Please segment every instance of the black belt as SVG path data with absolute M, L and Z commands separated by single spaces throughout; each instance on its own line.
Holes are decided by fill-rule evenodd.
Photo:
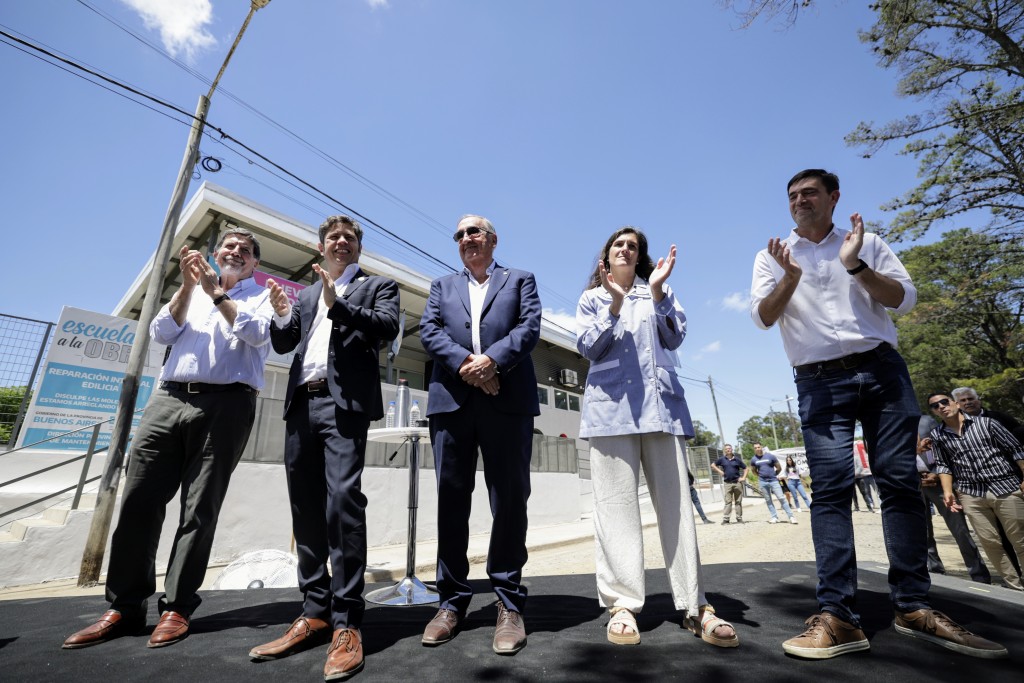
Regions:
M 794 366 L 794 374 L 815 373 L 856 368 L 871 360 L 875 359 L 882 353 L 892 350 L 892 346 L 887 342 L 883 342 L 875 348 L 867 351 L 851 354 L 840 358 L 809 364 Z
M 730 480 L 726 479 L 725 482 L 726 483 L 736 483 L 740 480 L 736 479 Z
M 169 391 L 177 391 L 192 394 L 225 392 L 242 391 L 252 392 L 256 391 L 249 385 L 241 382 L 237 382 L 229 384 L 213 384 L 198 382 L 189 382 L 161 381 L 160 388 Z
M 311 395 L 327 395 L 329 392 L 329 387 L 326 379 L 319 379 L 304 384 L 297 387 L 297 391 L 305 392 Z

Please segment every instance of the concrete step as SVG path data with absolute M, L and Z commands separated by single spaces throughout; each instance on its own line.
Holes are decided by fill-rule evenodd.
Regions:
M 35 516 L 13 521 L 7 531 L 0 532 L 0 543 L 13 543 L 23 541 L 30 528 L 51 527 L 64 525 L 72 511 L 72 499 L 68 499 L 43 510 Z M 82 511 L 91 511 L 95 509 L 97 494 L 93 492 L 85 493 L 81 496 L 77 510 Z
M 34 528 L 54 527 L 63 526 L 64 522 L 57 522 L 53 520 L 41 517 L 13 521 L 9 532 L 20 540 L 24 539 L 29 529 Z
M 70 507 L 59 506 L 45 509 L 42 514 L 42 519 L 50 521 L 56 524 L 63 525 L 71 511 Z

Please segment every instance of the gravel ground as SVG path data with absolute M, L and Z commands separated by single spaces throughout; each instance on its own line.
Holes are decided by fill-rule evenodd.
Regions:
M 774 525 L 768 524 L 769 514 L 761 499 L 744 499 L 744 524 L 721 525 L 721 503 L 706 507 L 705 512 L 714 524 L 704 524 L 696 519 L 699 550 L 703 564 L 759 562 L 814 561 L 814 552 L 811 537 L 810 514 L 803 512 L 796 515 L 798 525 L 788 524 L 780 509 L 780 522 Z M 595 572 L 593 539 L 582 540 L 555 548 L 533 551 L 524 570 L 525 575 L 589 574 Z M 871 561 L 887 564 L 880 514 L 856 511 L 853 515 L 857 556 L 859 562 Z M 952 537 L 940 516 L 934 515 L 933 521 L 938 549 L 949 576 L 969 578 L 959 552 Z M 652 525 L 645 528 L 644 539 L 645 563 L 647 568 L 664 568 L 657 527 Z M 478 578 L 486 577 L 481 568 L 474 568 Z

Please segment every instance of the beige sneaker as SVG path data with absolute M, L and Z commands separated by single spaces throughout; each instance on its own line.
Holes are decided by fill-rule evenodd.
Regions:
M 806 620 L 808 628 L 801 634 L 784 642 L 783 647 L 785 652 L 794 656 L 807 659 L 826 659 L 853 652 L 870 649 L 870 644 L 862 630 L 842 620 L 831 612 L 824 612 L 812 616 Z
M 895 626 L 896 631 L 902 634 L 923 639 L 959 653 L 980 658 L 999 658 L 1006 657 L 1008 653 L 1007 649 L 999 644 L 988 640 L 969 632 L 940 611 L 932 609 L 921 609 L 907 613 L 896 613 Z

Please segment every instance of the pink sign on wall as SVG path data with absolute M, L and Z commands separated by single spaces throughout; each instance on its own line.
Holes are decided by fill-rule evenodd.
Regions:
M 293 305 L 297 302 L 299 292 L 306 288 L 307 285 L 302 284 L 291 281 L 278 276 L 272 276 L 256 269 L 253 274 L 253 278 L 258 285 L 266 287 L 268 279 L 273 279 L 278 285 L 282 287 L 286 295 Z

